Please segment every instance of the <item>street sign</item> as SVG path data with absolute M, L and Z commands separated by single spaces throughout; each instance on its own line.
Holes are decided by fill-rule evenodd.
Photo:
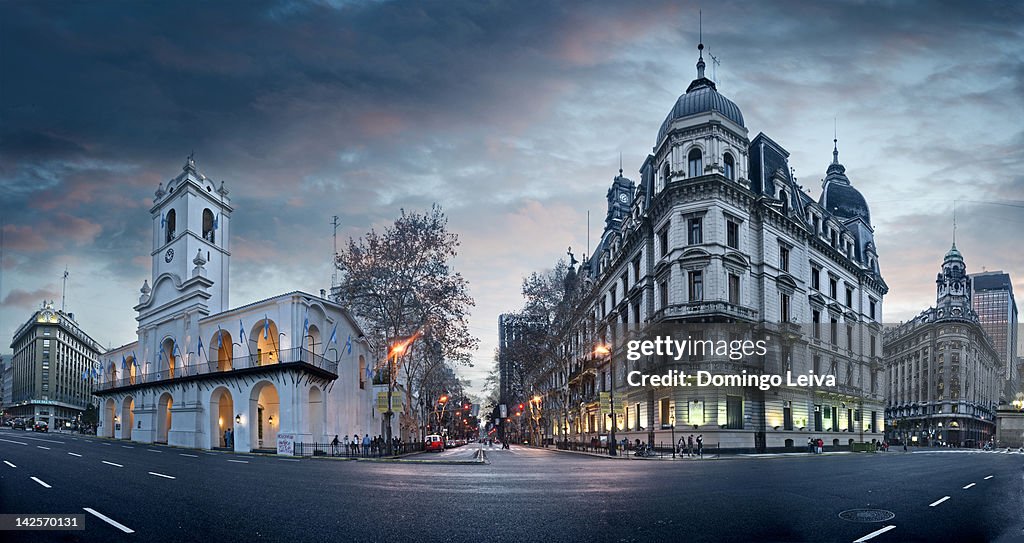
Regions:
M 508 417 L 508 410 L 506 404 L 500 404 L 499 408 L 500 414 L 500 419 L 504 419 Z
M 377 397 L 376 409 L 378 413 L 388 413 L 388 392 L 378 392 Z M 393 391 L 391 394 L 391 408 L 392 412 L 400 411 L 403 405 L 404 395 L 401 391 Z

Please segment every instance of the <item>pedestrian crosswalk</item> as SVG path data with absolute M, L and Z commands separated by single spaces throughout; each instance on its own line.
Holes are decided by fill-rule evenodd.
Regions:
M 911 451 L 915 454 L 948 454 L 952 453 L 969 454 L 1020 454 L 1024 455 L 1024 449 L 1018 448 L 1006 449 L 1008 448 L 1000 448 L 992 450 L 972 449 L 956 449 L 936 448 L 934 449 L 922 449 Z

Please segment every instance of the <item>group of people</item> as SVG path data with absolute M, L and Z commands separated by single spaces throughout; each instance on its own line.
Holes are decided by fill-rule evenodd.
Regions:
M 341 441 L 336 434 L 331 443 L 332 455 L 339 455 L 343 450 L 345 455 L 364 455 L 377 454 L 385 448 L 387 443 L 386 439 L 382 436 L 371 437 L 368 433 L 361 438 L 357 433 L 350 438 L 347 434 Z M 402 440 L 397 437 L 392 437 L 392 444 L 395 449 L 401 448 Z
M 676 445 L 677 454 L 681 456 L 685 454 L 688 457 L 696 457 L 703 458 L 703 435 L 699 433 L 695 439 L 692 433 L 687 437 L 681 435 Z
M 234 449 L 234 436 L 232 428 L 228 427 L 224 432 L 224 447 L 230 449 Z
M 823 450 L 824 441 L 820 438 L 809 437 L 808 442 L 808 452 L 814 454 L 822 454 Z

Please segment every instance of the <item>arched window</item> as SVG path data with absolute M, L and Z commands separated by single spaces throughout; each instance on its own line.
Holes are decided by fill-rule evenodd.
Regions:
M 780 190 L 779 197 L 782 203 L 782 212 L 784 215 L 788 215 L 789 209 L 789 200 L 787 194 L 785 190 Z
M 168 210 L 165 220 L 165 231 L 166 233 L 165 242 L 170 242 L 174 238 L 176 226 L 176 214 L 174 209 Z
M 663 184 L 669 182 L 670 172 L 670 165 L 668 160 L 666 160 L 663 165 L 662 172 L 662 176 Z
M 215 234 L 216 225 L 213 213 L 210 209 L 206 208 L 203 212 L 203 218 L 202 235 L 204 239 L 212 243 L 216 242 L 214 236 Z
M 701 150 L 694 148 L 688 155 L 688 177 L 695 177 L 703 174 L 702 155 Z
M 724 159 L 724 171 L 725 177 L 731 180 L 735 180 L 735 163 L 733 158 L 731 154 L 725 152 Z

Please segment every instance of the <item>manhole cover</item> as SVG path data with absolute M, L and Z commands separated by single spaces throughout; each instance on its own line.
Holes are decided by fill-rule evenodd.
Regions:
M 887 510 L 873 509 L 852 509 L 841 512 L 838 516 L 842 519 L 853 522 L 871 523 L 872 522 L 883 522 L 894 518 L 895 514 Z

